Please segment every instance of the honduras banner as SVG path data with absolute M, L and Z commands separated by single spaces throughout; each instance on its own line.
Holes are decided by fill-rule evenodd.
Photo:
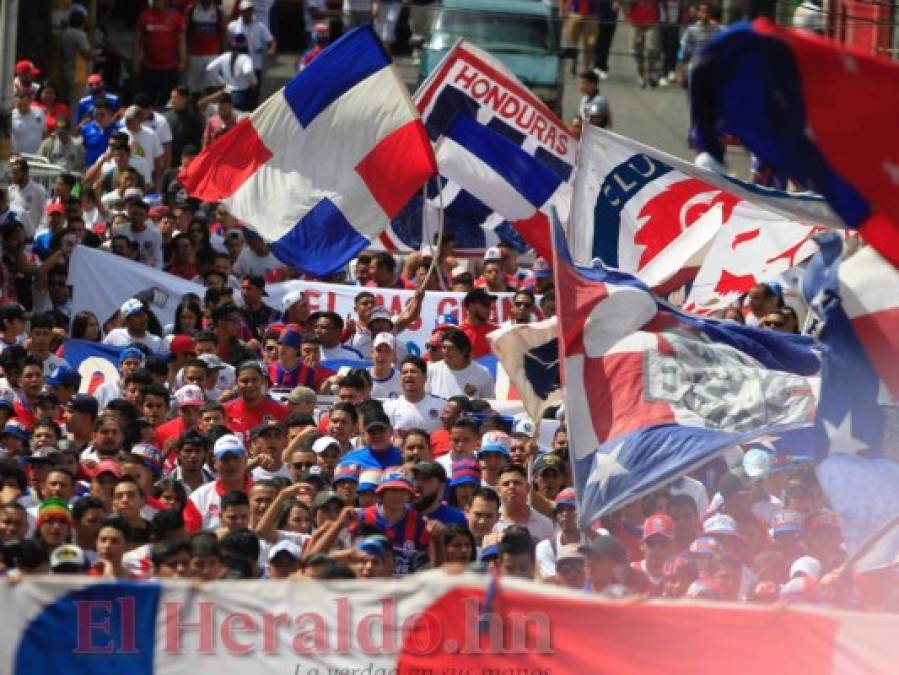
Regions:
M 466 42 L 461 41 L 453 47 L 416 92 L 414 99 L 433 143 L 442 137 L 458 114 L 463 113 L 514 143 L 564 181 L 569 181 L 574 167 L 577 143 L 561 120 L 498 59 Z M 423 197 L 418 193 L 381 236 L 380 242 L 386 250 L 394 252 L 417 250 L 422 243 L 431 243 L 437 228 L 437 213 L 443 203 L 446 230 L 454 235 L 456 251 L 474 254 L 502 239 L 517 245 L 522 250 L 526 247 L 508 221 L 468 191 L 443 176 L 429 181 L 423 210 Z
M 135 297 L 145 298 L 162 325 L 174 323 L 176 308 L 185 294 L 192 293 L 203 299 L 206 287 L 148 266 L 105 251 L 84 246 L 76 246 L 71 257 L 69 268 L 68 283 L 73 289 L 72 316 L 81 311 L 90 311 L 96 315 L 101 326 L 112 317 L 126 300 Z
M 807 239 L 807 229 L 796 229 L 796 224 L 842 227 L 842 222 L 830 210 L 823 198 L 814 195 L 794 194 L 763 188 L 707 170 L 609 131 L 587 125 L 582 135 L 567 237 L 573 259 L 577 264 L 589 265 L 593 259 L 600 259 L 604 264 L 638 276 L 642 281 L 662 293 L 675 289 L 693 278 L 712 242 L 723 226 L 744 231 L 792 226 L 789 236 L 781 235 L 780 249 L 768 257 L 784 256 L 790 248 Z M 765 262 L 750 257 L 746 259 L 761 268 Z
M 118 366 L 121 354 L 126 348 L 77 339 L 67 339 L 64 343 L 64 352 L 66 361 L 77 371 L 81 377 L 80 392 L 93 395 L 97 388 L 104 383 L 114 383 L 119 381 L 120 377 Z
M 899 628 L 899 614 L 868 614 L 797 605 L 747 606 L 726 603 L 612 602 L 601 596 L 504 576 L 498 584 L 491 576 L 471 573 L 452 575 L 433 570 L 403 578 L 319 582 L 270 579 L 200 583 L 177 578 L 158 582 L 100 582 L 77 576 L 29 576 L 17 584 L 0 584 L 0 671 L 10 675 L 77 673 L 84 675 L 134 674 L 203 675 L 214 673 L 317 675 L 356 673 L 367 675 L 477 673 L 595 673 L 599 662 L 613 665 L 617 674 L 724 672 L 735 674 L 801 672 L 846 675 L 893 672 L 899 652 L 895 636 Z M 621 636 L 654 635 L 651 650 L 643 640 L 622 640 Z M 802 636 L 802 649 L 796 649 L 796 636 Z M 726 645 L 727 649 L 709 649 L 709 645 Z

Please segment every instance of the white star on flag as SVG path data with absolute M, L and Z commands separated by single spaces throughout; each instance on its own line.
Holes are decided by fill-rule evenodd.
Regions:
M 834 425 L 829 419 L 823 419 L 826 434 L 829 440 L 830 448 L 831 453 L 837 453 L 851 455 L 855 455 L 862 451 L 867 450 L 868 446 L 852 435 L 851 430 L 851 411 L 847 413 L 838 426 Z
M 586 482 L 587 485 L 598 483 L 601 494 L 605 497 L 610 479 L 615 476 L 628 474 L 630 472 L 618 461 L 618 457 L 624 445 L 624 440 L 608 453 L 596 452 L 594 456 L 594 464 L 593 469 Z
M 883 161 L 882 167 L 888 178 L 894 185 L 899 185 L 899 164 L 893 162 L 887 161 Z

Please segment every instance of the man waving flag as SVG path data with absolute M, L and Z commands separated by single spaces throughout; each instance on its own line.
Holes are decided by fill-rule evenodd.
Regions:
M 272 252 L 286 264 L 320 276 L 336 270 L 369 244 L 437 169 L 427 132 L 403 84 L 370 25 L 347 32 L 262 106 L 210 146 L 178 177 L 192 196 L 209 201 L 222 201 L 233 215 L 254 228 L 271 243 Z

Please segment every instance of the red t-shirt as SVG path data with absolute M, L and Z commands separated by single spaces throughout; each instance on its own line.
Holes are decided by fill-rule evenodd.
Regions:
M 431 456 L 435 459 L 450 452 L 452 448 L 451 440 L 449 431 L 441 428 L 431 432 L 430 438 L 431 448 Z
M 165 453 L 165 445 L 171 438 L 177 438 L 185 431 L 183 418 L 179 416 L 164 423 L 157 427 L 155 431 L 158 449 Z
M 136 26 L 137 30 L 143 33 L 143 66 L 153 70 L 170 70 L 179 68 L 179 39 L 186 29 L 184 16 L 175 10 L 170 9 L 162 10 L 146 9 L 139 15 Z
M 470 325 L 467 321 L 458 327 L 468 338 L 472 346 L 471 358 L 477 358 L 491 353 L 491 348 L 486 335 L 497 329 L 496 325 L 489 323 L 483 324 L 477 327 Z
M 249 431 L 258 426 L 268 417 L 281 421 L 285 421 L 289 415 L 289 407 L 266 397 L 257 406 L 248 407 L 243 399 L 239 398 L 225 405 L 225 422 L 227 427 L 236 433 Z
M 636 0 L 627 13 L 627 18 L 629 22 L 635 26 L 642 27 L 650 27 L 658 21 L 658 4 L 657 0 Z

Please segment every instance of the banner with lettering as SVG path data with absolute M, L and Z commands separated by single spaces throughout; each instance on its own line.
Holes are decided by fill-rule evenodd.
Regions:
M 414 99 L 433 143 L 439 139 L 459 113 L 467 114 L 517 144 L 565 181 L 569 181 L 574 167 L 577 143 L 558 116 L 548 107 L 499 60 L 465 41 L 461 41 L 453 47 L 416 92 Z M 382 234 L 379 242 L 386 250 L 402 252 L 418 249 L 423 241 L 430 243 L 437 227 L 437 213 L 443 203 L 446 230 L 454 234 L 456 250 L 464 255 L 477 253 L 501 239 L 517 245 L 522 252 L 527 247 L 510 224 L 469 193 L 444 177 L 431 179 L 427 187 L 427 199 L 418 194 Z
M 83 675 L 131 674 L 200 675 L 211 673 L 322 675 L 353 672 L 360 675 L 555 674 L 610 672 L 619 675 L 720 673 L 748 675 L 759 673 L 891 673 L 899 657 L 899 614 L 838 611 L 801 605 L 741 606 L 731 603 L 658 601 L 622 602 L 554 585 L 477 573 L 449 574 L 436 570 L 396 579 L 322 581 L 268 580 L 205 582 L 169 578 L 161 582 L 101 581 L 73 575 L 27 576 L 20 583 L 0 583 L 0 672 L 16 675 L 75 673 Z

